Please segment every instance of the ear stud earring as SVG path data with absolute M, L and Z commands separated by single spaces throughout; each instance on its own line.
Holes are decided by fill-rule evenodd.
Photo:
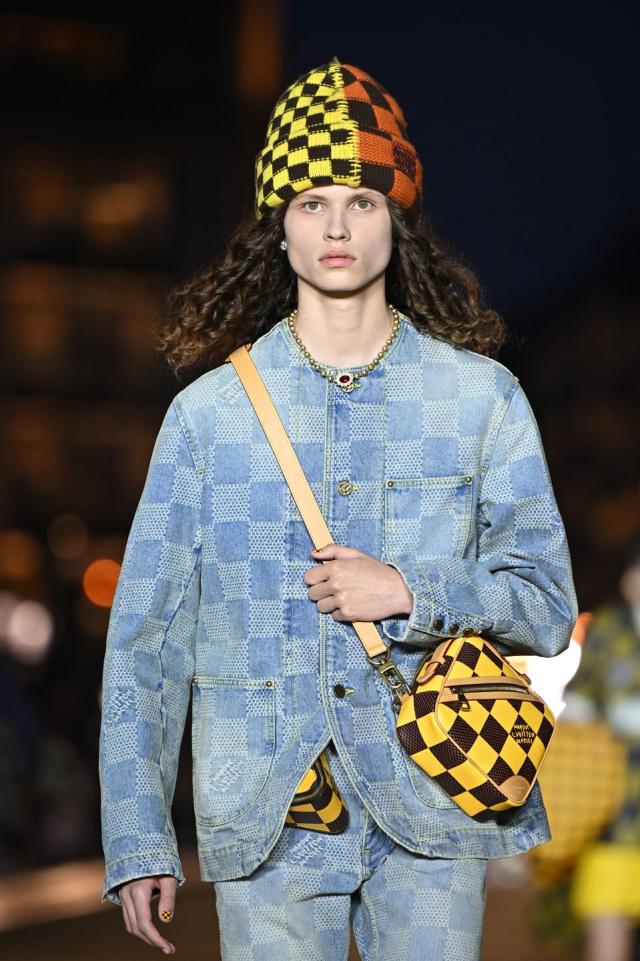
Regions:
M 280 247 L 283 251 L 287 249 L 287 242 L 286 240 L 282 240 L 280 244 Z

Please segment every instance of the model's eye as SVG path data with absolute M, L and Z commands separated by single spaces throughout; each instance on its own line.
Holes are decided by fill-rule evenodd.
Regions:
M 315 200 L 310 200 L 302 203 L 302 209 L 306 208 L 314 211 L 319 208 L 320 202 Z M 355 202 L 356 205 L 365 204 L 370 206 L 374 206 L 373 202 L 366 198 L 358 198 Z M 369 208 L 363 207 L 358 208 L 361 209 L 367 209 Z M 313 208 L 309 206 L 313 204 Z

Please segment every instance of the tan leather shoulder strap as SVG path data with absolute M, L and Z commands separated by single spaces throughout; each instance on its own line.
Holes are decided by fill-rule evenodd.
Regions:
M 244 344 L 236 349 L 225 359 L 231 362 L 247 393 L 277 459 L 315 547 L 321 547 L 333 542 L 331 534 L 270 395 L 249 351 L 251 345 Z M 372 621 L 352 623 L 369 657 L 382 655 L 388 650 Z

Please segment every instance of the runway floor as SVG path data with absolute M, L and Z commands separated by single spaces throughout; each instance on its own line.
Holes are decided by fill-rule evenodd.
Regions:
M 3 878 L 0 887 L 0 923 L 0 958 L 4 961 L 88 961 L 113 961 L 114 957 L 137 961 L 165 955 L 125 932 L 120 908 L 111 904 L 96 906 L 96 885 L 101 877 L 102 865 L 99 861 L 65 867 L 66 874 L 57 876 L 35 871 L 32 879 L 23 876 L 11 884 L 11 879 Z M 532 940 L 526 920 L 536 893 L 530 886 L 505 887 L 489 884 L 482 961 L 512 961 L 514 956 L 520 961 L 581 961 L 578 956 L 570 957 L 564 952 L 556 952 Z M 182 862 L 188 881 L 179 891 L 175 918 L 167 932 L 177 949 L 175 957 L 184 961 L 219 961 L 218 934 L 213 892 L 210 885 L 199 881 L 195 855 L 187 853 Z M 30 889 L 32 896 L 31 917 L 25 908 L 26 894 Z M 357 950 L 352 940 L 349 961 L 359 961 Z M 20 926 L 10 928 L 18 919 L 15 914 L 23 904 Z M 39 908 L 41 920 L 37 920 Z

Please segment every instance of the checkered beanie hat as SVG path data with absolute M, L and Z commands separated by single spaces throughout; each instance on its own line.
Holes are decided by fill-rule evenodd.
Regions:
M 265 145 L 256 158 L 256 215 L 259 219 L 267 209 L 288 201 L 296 194 L 315 186 L 342 184 L 352 187 L 371 187 L 396 200 L 404 207 L 411 207 L 421 195 L 423 169 L 415 148 L 406 138 L 407 125 L 402 110 L 394 98 L 366 72 L 333 56 L 331 61 L 301 76 L 285 90 L 275 105 L 269 120 Z

